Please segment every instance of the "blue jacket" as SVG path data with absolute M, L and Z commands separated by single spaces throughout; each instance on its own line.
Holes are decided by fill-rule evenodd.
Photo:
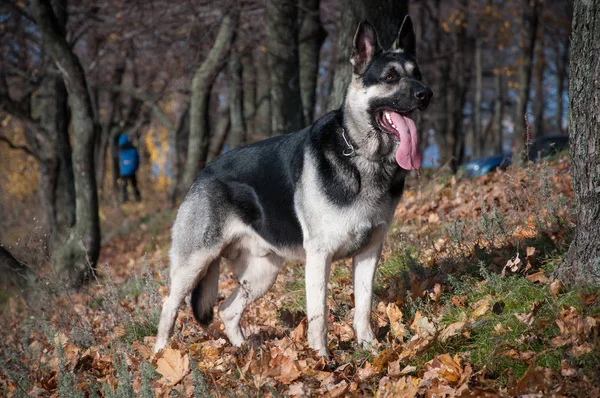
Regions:
M 121 134 L 118 140 L 119 151 L 120 177 L 130 177 L 134 175 L 139 165 L 139 155 L 137 150 L 132 144 L 127 135 Z

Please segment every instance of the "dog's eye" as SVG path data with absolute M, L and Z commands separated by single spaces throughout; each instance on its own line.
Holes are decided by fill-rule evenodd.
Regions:
M 395 78 L 396 77 L 392 74 L 388 74 L 386 77 L 386 80 L 389 81 L 393 81 Z

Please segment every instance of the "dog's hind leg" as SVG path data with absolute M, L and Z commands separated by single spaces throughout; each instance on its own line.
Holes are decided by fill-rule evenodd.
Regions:
M 179 308 L 185 298 L 197 284 L 199 279 L 205 275 L 210 265 L 217 256 L 213 253 L 207 250 L 198 250 L 194 252 L 187 258 L 181 258 L 179 254 L 174 253 L 172 248 L 171 258 L 170 285 L 170 292 L 169 296 L 163 305 L 158 328 L 158 332 L 154 350 L 156 352 L 165 346 L 172 332 Z
M 283 259 L 274 255 L 269 255 L 260 257 L 254 256 L 242 255 L 236 260 L 235 265 L 238 275 L 239 284 L 234 291 L 221 305 L 219 309 L 219 314 L 224 324 L 226 333 L 232 345 L 239 346 L 245 339 L 240 326 L 240 321 L 244 311 L 248 305 L 264 295 L 274 283 L 281 267 L 283 263 Z

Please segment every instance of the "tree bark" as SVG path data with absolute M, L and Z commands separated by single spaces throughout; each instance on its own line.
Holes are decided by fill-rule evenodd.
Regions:
M 266 47 L 261 46 L 259 50 L 254 54 L 257 66 L 256 87 L 256 114 L 254 120 L 255 129 L 254 129 L 253 133 L 263 135 L 267 137 L 272 136 L 271 123 L 271 108 L 270 85 L 270 72 L 268 62 L 268 57 Z
M 494 107 L 494 121 L 495 143 L 496 152 L 501 155 L 504 151 L 503 146 L 503 129 L 504 107 L 504 91 L 503 80 L 502 75 L 499 69 L 495 74 L 495 87 L 496 97 Z
M 574 239 L 563 261 L 557 269 L 556 276 L 565 283 L 575 286 L 600 286 L 600 114 L 597 107 L 600 102 L 600 58 L 598 54 L 600 50 L 600 3 L 591 1 L 575 0 L 570 69 L 569 114 L 570 147 L 573 187 L 576 200 L 577 222 Z
M 267 46 L 271 85 L 271 118 L 273 135 L 279 135 L 296 131 L 302 128 L 304 124 L 302 101 L 300 91 L 298 51 L 298 0 L 267 0 Z
M 228 98 L 230 113 L 230 124 L 231 128 L 229 133 L 228 142 L 230 150 L 242 146 L 244 142 L 244 138 L 245 128 L 243 110 L 242 76 L 242 67 L 239 54 L 233 51 L 232 50 L 228 64 L 229 78 L 229 83 Z
M 327 108 L 331 110 L 339 108 L 342 103 L 347 86 L 350 82 L 352 71 L 349 60 L 352 47 L 352 43 L 358 24 L 362 20 L 366 20 L 375 26 L 380 43 L 384 49 L 390 48 L 397 37 L 399 29 L 408 11 L 408 0 L 348 0 L 343 2 L 342 14 L 338 33 L 336 63 L 337 67 L 334 78 L 333 87 Z
M 533 104 L 534 124 L 534 137 L 540 137 L 544 136 L 544 122 L 546 97 L 544 91 L 544 76 L 546 65 L 544 35 L 543 23 L 539 30 L 539 35 L 536 54 L 535 75 L 536 80 L 535 89 L 535 103 Z
M 522 24 L 520 38 L 522 43 L 518 68 L 519 82 L 514 123 L 514 130 L 513 135 L 514 145 L 513 164 L 520 165 L 526 161 L 528 156 L 527 149 L 528 140 L 526 126 L 527 107 L 529 102 L 532 71 L 532 62 L 534 54 L 536 35 L 539 19 L 541 4 L 540 0 L 533 0 L 533 5 L 526 1 L 522 13 Z
M 481 112 L 483 89 L 483 67 L 482 63 L 483 51 L 483 40 L 478 37 L 475 40 L 475 71 L 476 79 L 475 90 L 474 113 L 474 123 L 473 130 L 474 134 L 473 141 L 474 157 L 478 158 L 482 156 L 483 143 L 482 136 L 482 116 Z
M 218 121 L 215 127 L 215 131 L 210 143 L 209 152 L 207 159 L 207 164 L 213 159 L 218 156 L 221 152 L 228 135 L 230 126 L 230 111 L 228 106 L 225 106 L 219 113 Z
M 75 143 L 73 154 L 74 177 L 76 208 L 76 221 L 62 249 L 54 255 L 55 264 L 73 286 L 78 286 L 88 279 L 96 264 L 100 249 L 100 227 L 98 213 L 98 203 L 94 165 L 94 142 L 98 127 L 95 121 L 87 84 L 83 68 L 69 46 L 48 0 L 32 0 L 32 7 L 36 21 L 39 27 L 47 49 L 57 65 L 67 89 L 75 134 Z
M 301 94 L 304 118 L 304 125 L 309 125 L 313 122 L 316 99 L 316 90 L 318 78 L 319 62 L 319 55 L 321 47 L 326 36 L 326 32 L 321 24 L 320 17 L 319 0 L 300 0 L 299 21 L 299 60 L 300 90 Z
M 242 68 L 243 116 L 247 133 L 255 133 L 255 126 L 254 121 L 256 114 L 257 88 L 257 73 L 253 58 L 252 53 L 246 53 L 242 58 Z
M 181 182 L 187 153 L 187 144 L 189 137 L 189 111 L 190 105 L 187 103 L 184 110 L 179 118 L 178 124 L 172 134 L 174 152 L 173 156 L 171 184 L 168 196 L 169 202 L 173 207 L 176 203 L 177 199 L 183 196 L 184 192 L 184 189 Z
M 196 176 L 205 164 L 208 151 L 209 135 L 208 114 L 211 90 L 215 80 L 225 61 L 234 38 L 235 32 L 239 17 L 239 11 L 235 5 L 222 18 L 217 36 L 214 43 L 205 60 L 195 73 L 192 82 L 192 90 L 190 106 L 190 130 L 188 144 L 188 152 L 182 180 L 183 187 L 187 190 L 192 184 Z
M 27 266 L 13 256 L 12 253 L 0 244 L 0 275 L 2 276 L 0 279 L 0 284 L 3 288 L 12 287 L 17 287 L 21 289 L 26 289 L 29 281 L 33 276 L 33 274 Z
M 567 36 L 562 45 L 558 44 L 556 52 L 556 59 L 557 73 L 556 71 L 557 86 L 556 90 L 557 95 L 556 100 L 557 107 L 555 119 L 556 127 L 558 135 L 564 135 L 565 133 L 563 126 L 563 113 L 564 105 L 563 107 L 564 100 L 565 84 L 567 77 L 567 70 L 569 62 L 569 54 L 570 38 Z

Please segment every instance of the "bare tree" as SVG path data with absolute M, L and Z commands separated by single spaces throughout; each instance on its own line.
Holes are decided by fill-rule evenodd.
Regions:
M 600 87 L 597 83 L 600 79 L 600 57 L 598 57 L 597 47 L 600 42 L 600 3 L 581 0 L 576 0 L 574 13 L 570 70 L 569 113 L 570 146 L 573 186 L 576 200 L 577 224 L 574 239 L 562 263 L 556 271 L 556 276 L 566 283 L 579 286 L 600 286 L 600 132 L 600 114 L 597 107 L 600 102 Z
M 515 143 L 513 160 L 516 165 L 520 164 L 527 159 L 526 145 L 527 145 L 526 127 L 527 107 L 529 102 L 532 71 L 532 66 L 540 11 L 542 4 L 540 0 L 534 0 L 531 2 L 525 2 L 522 11 L 520 39 L 522 45 L 520 50 L 518 72 L 518 82 L 519 82 L 515 114 L 513 138 Z
M 228 99 L 230 112 L 230 130 L 228 138 L 229 148 L 232 149 L 240 147 L 244 142 L 245 125 L 244 121 L 243 106 L 242 79 L 242 65 L 240 61 L 240 57 L 238 53 L 232 50 L 228 63 L 229 81 Z
M 299 9 L 299 69 L 300 87 L 304 118 L 304 125 L 308 125 L 313 122 L 316 99 L 316 89 L 319 65 L 319 55 L 321 47 L 326 36 L 326 32 L 321 23 L 319 9 L 320 0 L 300 0 Z
M 278 135 L 293 132 L 303 127 L 304 123 L 302 100 L 300 92 L 300 82 L 298 56 L 298 25 L 297 21 L 298 9 L 298 0 L 267 0 L 267 47 L 271 86 L 271 109 L 272 135 Z
M 221 20 L 219 30 L 213 46 L 201 66 L 196 70 L 192 83 L 192 90 L 190 106 L 190 127 L 187 157 L 182 180 L 184 191 L 191 186 L 197 174 L 205 164 L 208 151 L 209 141 L 208 111 L 211 88 L 217 76 L 225 61 L 235 35 L 235 31 L 239 17 L 239 9 L 235 6 L 228 10 Z
M 32 5 L 34 15 L 43 37 L 48 51 L 57 65 L 67 89 L 75 136 L 75 145 L 73 151 L 73 159 L 76 200 L 76 221 L 62 249 L 55 253 L 55 263 L 73 285 L 79 285 L 90 276 L 90 272 L 96 264 L 100 250 L 100 227 L 98 213 L 98 201 L 94 165 L 94 144 L 98 126 L 95 121 L 89 92 L 84 72 L 78 59 L 73 53 L 70 47 L 48 0 L 33 0 Z

